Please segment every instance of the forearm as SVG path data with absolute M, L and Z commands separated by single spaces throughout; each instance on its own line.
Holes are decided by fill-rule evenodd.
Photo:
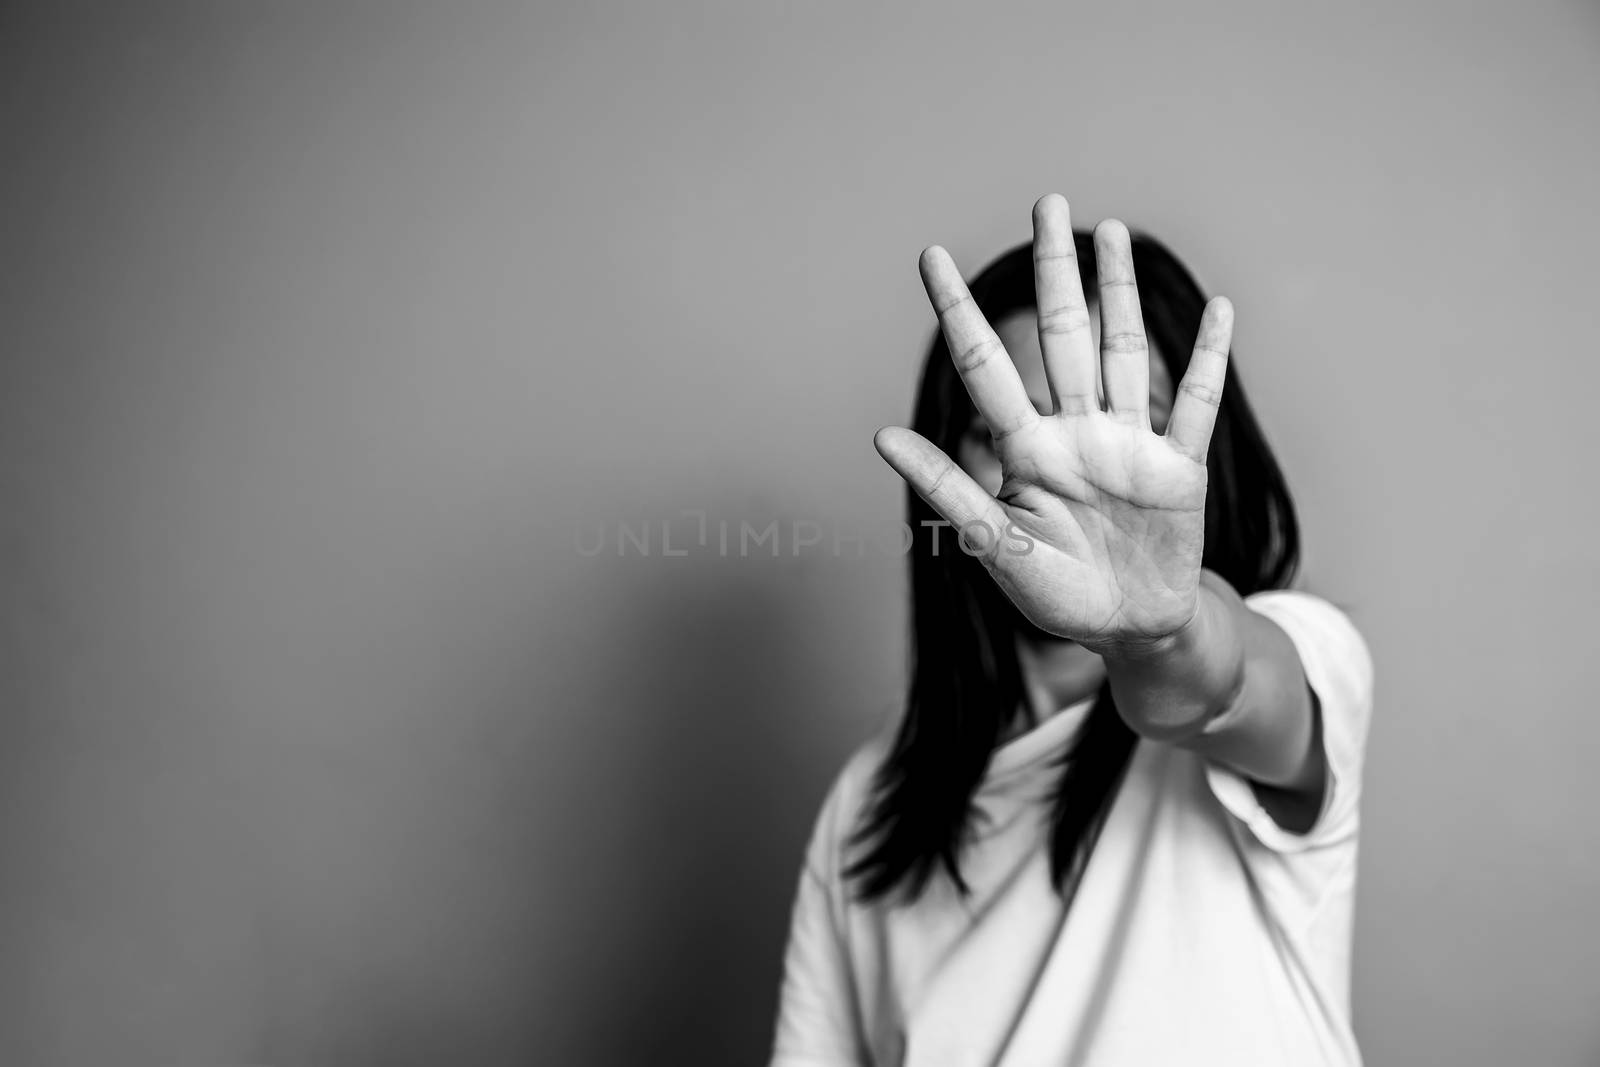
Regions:
M 1204 571 L 1196 613 L 1189 626 L 1154 647 L 1135 654 L 1106 656 L 1107 673 L 1118 709 L 1131 728 L 1143 736 L 1191 748 L 1236 768 L 1258 782 L 1289 788 L 1317 785 L 1312 698 L 1293 643 L 1275 623 L 1250 609 L 1222 578 Z
M 1250 612 L 1222 579 L 1203 571 L 1195 615 L 1185 628 L 1149 648 L 1108 653 L 1104 658 L 1111 687 L 1119 711 L 1132 729 L 1155 740 L 1179 741 L 1199 732 L 1211 719 L 1225 712 L 1244 690 L 1247 660 L 1246 623 L 1238 614 Z

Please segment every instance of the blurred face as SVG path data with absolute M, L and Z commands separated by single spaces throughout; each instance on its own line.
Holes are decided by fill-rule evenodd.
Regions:
M 1037 331 L 1037 316 L 1033 309 L 1022 309 L 994 323 L 996 333 L 1015 363 L 1022 381 L 1040 414 L 1050 414 L 1052 408 Z M 963 437 L 955 459 L 960 466 L 991 494 L 999 492 L 1002 480 L 999 462 L 995 454 L 989 431 L 981 416 L 974 413 L 972 421 Z M 1153 429 L 1158 433 L 1164 433 L 1174 398 L 1174 386 L 1155 342 L 1150 339 L 1150 416 Z M 1090 311 L 1095 348 L 1097 352 L 1100 338 L 1099 306 L 1091 304 Z

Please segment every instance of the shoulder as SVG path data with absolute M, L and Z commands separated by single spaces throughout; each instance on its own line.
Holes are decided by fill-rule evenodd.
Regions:
M 818 812 L 807 851 L 807 865 L 818 875 L 829 881 L 836 879 L 844 863 L 844 854 L 850 839 L 873 795 L 878 775 L 891 749 L 894 738 L 894 729 L 883 729 L 857 746 L 834 775 Z

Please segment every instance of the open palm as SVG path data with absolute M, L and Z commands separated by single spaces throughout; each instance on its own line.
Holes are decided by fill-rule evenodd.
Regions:
M 1203 550 L 1207 449 L 1223 385 L 1232 326 L 1232 306 L 1221 297 L 1209 302 L 1164 435 L 1153 432 L 1149 417 L 1148 353 L 1134 275 L 1129 233 L 1120 222 L 1105 221 L 1095 231 L 1102 327 L 1101 351 L 1095 352 L 1066 200 L 1051 194 L 1034 205 L 1034 259 L 1040 342 L 1054 410 L 1042 416 L 1030 401 L 1012 360 L 975 304 L 949 255 L 937 246 L 923 252 L 920 271 L 958 370 L 991 433 L 1002 470 L 1002 487 L 992 497 L 937 447 L 908 429 L 886 427 L 875 438 L 880 453 L 942 517 L 992 549 L 982 557 L 991 574 L 1019 609 L 1039 627 L 1106 653 L 1148 648 L 1182 629 L 1195 614 Z

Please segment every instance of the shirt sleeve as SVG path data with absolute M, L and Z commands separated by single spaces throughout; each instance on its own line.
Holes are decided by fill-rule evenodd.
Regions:
M 1207 781 L 1216 799 L 1266 847 L 1277 852 L 1296 852 L 1351 840 L 1358 831 L 1360 791 L 1365 749 L 1373 702 L 1373 665 L 1367 646 L 1349 618 L 1326 600 L 1301 591 L 1258 592 L 1244 599 L 1249 608 L 1273 620 L 1288 635 L 1296 649 L 1308 684 L 1316 698 L 1328 776 L 1322 807 L 1313 825 L 1303 834 L 1282 829 L 1262 805 L 1248 779 L 1217 762 L 1206 764 Z
M 771 1067 L 856 1067 L 870 1063 L 858 1022 L 844 914 L 844 899 L 840 865 L 844 837 L 849 827 L 845 796 L 856 759 L 836 780 L 820 810 L 806 853 L 793 903 L 784 963 Z

